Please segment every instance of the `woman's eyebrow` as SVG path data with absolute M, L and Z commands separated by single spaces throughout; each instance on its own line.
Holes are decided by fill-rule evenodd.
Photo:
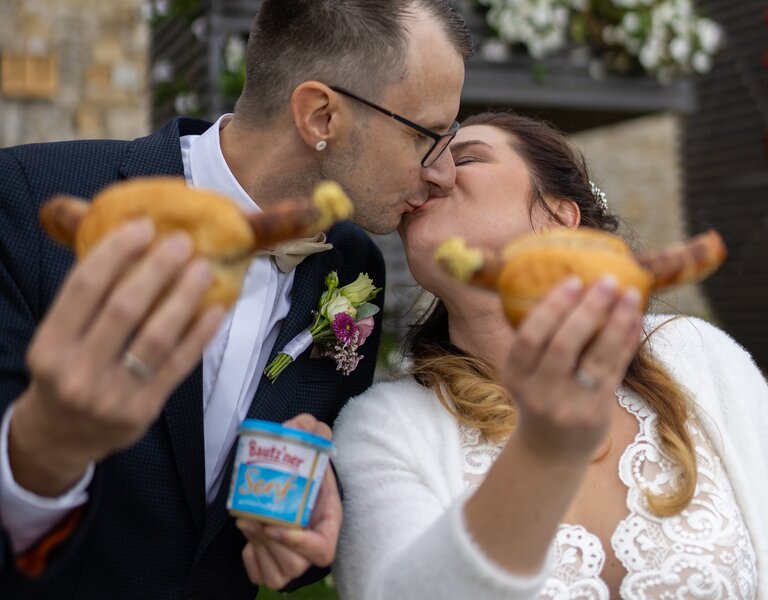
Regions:
M 451 144 L 449 148 L 452 154 L 459 152 L 469 147 L 476 145 L 482 146 L 488 148 L 493 148 L 488 144 L 480 140 L 466 140 L 468 141 L 456 142 Z

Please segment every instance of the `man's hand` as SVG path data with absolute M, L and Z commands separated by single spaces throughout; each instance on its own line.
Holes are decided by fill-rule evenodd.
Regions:
M 205 344 L 215 334 L 224 312 L 219 307 L 198 315 L 199 303 L 212 282 L 211 266 L 201 259 L 192 259 L 192 244 L 187 234 L 172 233 L 150 247 L 155 231 L 151 220 L 144 219 L 129 223 L 104 239 L 70 274 L 31 343 L 27 357 L 31 378 L 30 386 L 17 402 L 10 424 L 9 455 L 14 478 L 23 488 L 43 496 L 59 496 L 82 477 L 88 465 L 137 442 L 157 417 L 171 392 L 199 361 Z
M 245 567 L 250 579 L 254 583 L 278 590 L 301 575 L 312 565 L 323 567 L 329 566 L 334 559 L 342 517 L 341 500 L 332 470 L 329 466 L 325 473 L 308 529 L 295 529 L 240 519 L 236 523 L 248 540 L 242 554 Z M 308 414 L 301 414 L 283 425 L 304 430 L 331 439 L 331 429 Z

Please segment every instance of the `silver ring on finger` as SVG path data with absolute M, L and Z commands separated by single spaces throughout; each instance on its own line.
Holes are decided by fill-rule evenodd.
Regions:
M 132 352 L 128 350 L 123 353 L 122 365 L 126 370 L 137 378 L 142 381 L 149 381 L 154 375 L 154 370 L 150 367 L 141 359 Z
M 581 386 L 590 391 L 593 391 L 599 388 L 601 383 L 599 380 L 582 367 L 579 367 L 576 371 L 574 375 L 576 380 Z

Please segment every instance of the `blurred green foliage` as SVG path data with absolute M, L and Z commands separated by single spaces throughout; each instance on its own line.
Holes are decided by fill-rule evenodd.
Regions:
M 332 580 L 332 576 L 330 576 L 310 586 L 303 588 L 292 593 L 284 593 L 276 592 L 265 587 L 261 587 L 255 600 L 339 600 Z

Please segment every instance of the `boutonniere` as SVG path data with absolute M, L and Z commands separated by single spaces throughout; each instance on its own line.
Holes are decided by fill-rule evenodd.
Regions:
M 382 288 L 376 288 L 367 273 L 360 273 L 355 281 L 340 288 L 337 273 L 333 270 L 325 279 L 326 288 L 319 300 L 312 325 L 290 341 L 265 369 L 265 375 L 273 382 L 287 366 L 314 343 L 319 355 L 333 358 L 336 362 L 336 369 L 349 376 L 363 357 L 358 351 L 372 331 L 374 326 L 373 316 L 379 311 L 378 307 L 370 302 Z

